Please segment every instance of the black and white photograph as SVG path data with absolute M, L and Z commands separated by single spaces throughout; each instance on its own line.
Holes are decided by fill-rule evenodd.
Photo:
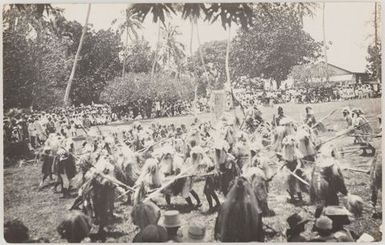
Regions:
M 382 168 L 382 1 L 336 1 L 187 2 L 121 1 L 117 3 L 75 2 L 17 3 L 10 1 L 2 5 L 2 74 L 1 78 L 3 147 L 2 202 L 3 226 L 2 243 L 175 243 L 264 242 L 268 243 L 307 242 L 382 242 L 383 223 Z

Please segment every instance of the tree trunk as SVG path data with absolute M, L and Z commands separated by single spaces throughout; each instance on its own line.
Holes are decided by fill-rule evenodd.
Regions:
M 325 22 L 325 2 L 323 2 L 323 13 L 322 22 L 323 40 L 323 47 L 325 63 L 325 74 L 326 82 L 328 82 L 329 81 L 328 68 L 327 48 L 326 39 Z
M 377 29 L 378 29 L 377 24 L 377 2 L 375 2 L 375 6 L 373 7 L 375 7 L 374 16 L 374 32 L 375 30 L 374 37 L 374 43 L 376 47 L 378 42 L 378 38 L 377 34 L 378 36 Z
M 125 73 L 126 61 L 127 57 L 126 57 L 128 49 L 128 35 L 129 29 L 128 31 L 128 26 L 126 26 L 126 35 L 125 46 L 126 48 L 123 59 L 122 75 L 123 78 Z
M 377 24 L 378 16 L 378 4 L 379 3 L 375 2 L 374 23 L 374 44 L 376 52 L 379 50 L 378 45 L 378 22 Z M 380 74 L 379 72 L 381 64 L 381 60 L 377 58 L 375 60 L 376 78 L 379 84 L 381 82 L 380 78 Z
M 70 105 L 70 101 L 71 103 L 69 96 L 70 96 L 70 92 L 73 81 L 74 76 L 77 64 L 78 58 L 80 54 L 81 49 L 84 38 L 86 32 L 91 8 L 91 4 L 88 4 L 87 14 L 86 17 L 85 24 L 84 24 L 80 40 L 79 44 L 75 57 L 69 80 L 68 80 L 64 98 L 64 103 L 66 106 Z
M 231 88 L 230 71 L 229 70 L 229 56 L 230 48 L 231 38 L 230 34 L 231 34 L 230 30 L 230 26 L 229 25 L 228 30 L 227 44 L 226 53 L 226 59 L 225 64 L 227 83 L 228 88 Z
M 198 24 L 197 19 L 195 19 L 195 23 L 197 34 L 198 49 L 200 58 L 202 63 L 203 69 L 204 67 L 204 72 L 207 73 L 207 70 L 206 69 L 204 60 L 202 51 L 201 47 L 201 43 L 199 33 Z
M 156 48 L 155 55 L 152 67 L 151 74 L 151 76 L 152 78 L 155 72 L 155 68 L 158 57 L 158 54 L 160 42 L 160 34 L 161 30 L 160 26 L 160 22 L 158 22 L 158 35 L 157 44 Z

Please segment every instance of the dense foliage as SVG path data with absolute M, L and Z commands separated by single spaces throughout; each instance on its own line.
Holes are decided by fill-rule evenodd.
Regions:
M 371 79 L 381 81 L 382 77 L 382 72 L 381 65 L 382 67 L 381 58 L 381 45 L 372 45 L 368 47 L 368 53 L 367 60 L 368 64 L 366 68 L 367 68 L 367 72 L 369 73 Z
M 75 21 L 67 21 L 58 10 L 49 18 L 44 16 L 37 18 L 34 13 L 36 5 L 25 6 L 21 12 L 16 8 L 9 8 L 4 11 L 3 45 L 4 49 L 3 61 L 4 73 L 4 108 L 19 107 L 27 107 L 31 106 L 38 108 L 61 105 L 67 80 L 69 76 L 74 55 L 78 46 L 82 29 L 82 25 Z M 103 30 L 95 31 L 89 28 L 86 35 L 75 76 L 73 89 L 71 93 L 72 100 L 75 104 L 84 103 L 98 102 L 100 93 L 106 84 L 106 81 L 112 79 L 121 68 L 119 57 L 121 47 L 119 35 L 111 30 Z
M 194 88 L 189 77 L 182 76 L 177 78 L 165 73 L 158 73 L 154 78 L 148 73 L 128 73 L 123 77 L 117 77 L 108 83 L 101 95 L 101 100 L 112 105 L 124 105 L 133 103 L 139 100 L 147 100 L 154 101 L 158 100 L 169 101 L 173 101 L 181 99 L 191 99 L 193 96 Z
M 231 58 L 231 68 L 237 76 L 245 75 L 251 77 L 258 77 L 276 80 L 279 87 L 280 82 L 286 79 L 293 66 L 313 61 L 319 57 L 321 44 L 316 42 L 309 34 L 305 32 L 299 18 L 291 14 L 291 11 L 284 9 L 276 9 L 272 14 L 275 18 L 255 18 L 253 26 L 247 31 L 240 30 L 232 43 Z

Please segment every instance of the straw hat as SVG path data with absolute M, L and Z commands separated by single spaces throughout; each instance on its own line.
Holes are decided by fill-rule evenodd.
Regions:
M 164 218 L 162 224 L 164 227 L 169 228 L 179 227 L 181 226 L 180 215 L 179 211 L 175 210 L 169 210 L 164 213 Z
M 207 242 L 207 238 L 208 238 L 205 225 L 200 223 L 194 222 L 187 226 L 182 228 L 181 232 L 182 238 L 182 242 L 191 243 Z
M 345 207 L 341 206 L 328 206 L 323 209 L 323 214 L 327 216 L 352 216 L 352 213 L 348 211 Z
M 331 230 L 332 228 L 332 220 L 329 218 L 325 216 L 321 216 L 316 220 L 315 225 L 316 227 L 321 230 Z

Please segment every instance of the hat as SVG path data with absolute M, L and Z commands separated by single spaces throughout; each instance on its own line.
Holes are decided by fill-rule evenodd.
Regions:
M 358 115 L 364 114 L 362 110 L 359 108 L 356 108 L 352 109 L 352 112 L 357 114 Z
M 293 227 L 298 226 L 305 223 L 309 221 L 308 219 L 303 218 L 299 215 L 296 213 L 292 215 L 287 218 L 287 223 L 289 224 L 290 228 L 295 228 Z
M 328 206 L 323 209 L 323 214 L 327 216 L 349 216 L 353 215 L 344 207 L 340 206 Z
M 316 227 L 321 230 L 331 230 L 332 228 L 332 220 L 329 218 L 325 216 L 321 216 L 316 220 L 315 225 Z
M 177 227 L 181 226 L 180 215 L 179 216 L 179 211 L 175 210 L 169 210 L 171 211 L 166 211 L 164 214 L 163 225 L 164 227 L 169 228 Z
M 356 242 L 373 242 L 375 241 L 373 237 L 370 235 L 366 233 L 363 233 Z
M 207 238 L 207 234 L 205 225 L 200 223 L 194 222 L 192 222 L 189 226 L 183 227 L 181 231 L 182 235 L 182 242 L 190 243 L 195 242 L 205 242 Z
M 134 242 L 166 242 L 168 239 L 168 235 L 166 229 L 158 225 L 147 225 L 143 230 L 138 233 L 134 240 Z

